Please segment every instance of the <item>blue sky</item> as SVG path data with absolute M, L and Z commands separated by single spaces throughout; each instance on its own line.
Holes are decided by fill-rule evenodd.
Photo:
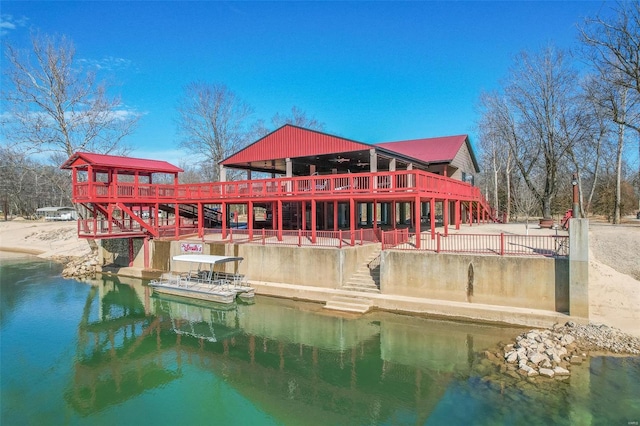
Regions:
M 2 39 L 26 47 L 31 29 L 67 35 L 75 42 L 78 59 L 99 65 L 115 82 L 126 107 L 144 113 L 140 125 L 128 141 L 134 147 L 133 156 L 167 160 L 177 165 L 185 155 L 177 150 L 176 105 L 185 84 L 196 81 L 226 84 L 238 96 L 254 107 L 253 119 L 269 120 L 275 113 L 287 114 L 294 105 L 325 124 L 326 132 L 369 143 L 468 133 L 474 142 L 477 100 L 481 92 L 498 88 L 518 51 L 539 49 L 549 43 L 564 48 L 577 47 L 577 25 L 587 16 L 607 11 L 613 4 L 599 1 L 493 2 L 489 1 L 457 2 L 329 2 L 95 1 L 2 1 Z

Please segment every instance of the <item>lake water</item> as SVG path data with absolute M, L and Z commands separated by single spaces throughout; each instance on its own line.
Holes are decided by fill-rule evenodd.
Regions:
M 376 312 L 355 319 L 322 311 L 321 305 L 258 297 L 255 304 L 223 309 L 156 298 L 140 280 L 106 277 L 86 283 L 60 278 L 60 265 L 41 261 L 12 259 L 0 262 L 0 339 L 1 425 L 99 424 L 104 425 L 150 424 L 311 425 L 416 425 L 572 424 L 635 425 L 640 419 L 640 358 L 597 357 L 574 369 L 570 378 L 561 382 L 538 379 L 535 384 L 496 375 L 479 353 L 521 333 L 520 329 L 441 321 Z

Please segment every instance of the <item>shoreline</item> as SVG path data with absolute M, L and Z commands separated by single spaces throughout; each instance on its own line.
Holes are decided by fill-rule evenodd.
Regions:
M 20 254 L 24 254 L 36 257 L 46 252 L 41 250 L 29 249 L 18 248 L 12 247 L 8 247 L 0 246 L 0 259 L 11 257 L 15 257 L 14 255 Z
M 619 227 L 594 221 L 590 222 L 589 261 L 589 323 L 602 324 L 615 328 L 633 336 L 640 337 L 640 312 L 637 308 L 640 304 L 640 281 L 636 277 L 638 269 L 637 259 L 640 258 L 640 220 L 626 220 L 623 226 Z M 0 221 L 0 260 L 29 256 L 65 263 L 63 259 L 87 257 L 92 252 L 86 239 L 77 238 L 77 222 L 34 221 L 19 219 L 8 221 Z M 513 223 L 511 224 L 486 224 L 463 230 L 464 233 L 499 232 L 520 233 L 526 225 Z M 538 233 L 544 230 L 530 229 L 531 233 Z

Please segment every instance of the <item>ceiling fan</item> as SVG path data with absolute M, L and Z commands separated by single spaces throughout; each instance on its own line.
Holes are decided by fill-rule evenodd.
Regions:
M 337 158 L 333 159 L 329 159 L 330 162 L 334 162 L 339 163 L 348 162 L 351 160 L 348 158 L 346 158 L 338 156 Z
M 363 162 L 359 160 L 356 164 L 356 166 L 363 167 L 369 165 L 369 162 Z

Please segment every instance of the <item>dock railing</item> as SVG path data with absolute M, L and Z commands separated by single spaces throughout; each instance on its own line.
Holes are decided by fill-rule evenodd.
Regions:
M 502 233 L 498 234 L 464 234 L 460 233 L 445 235 L 439 232 L 435 234 L 435 238 L 431 238 L 430 233 L 423 233 L 419 236 L 420 244 L 418 249 L 416 242 L 416 233 L 410 233 L 404 228 L 382 232 L 382 249 L 412 250 L 431 251 L 437 253 L 449 253 L 493 255 L 506 256 L 530 256 L 565 257 L 569 256 L 569 237 L 562 235 L 519 235 Z
M 432 240 L 429 231 L 420 234 L 420 248 L 417 248 L 416 235 L 407 228 L 384 231 L 379 229 L 365 229 L 329 231 L 316 231 L 315 240 L 310 230 L 285 230 L 281 231 L 265 229 L 254 230 L 251 239 L 249 230 L 230 228 L 223 240 L 220 229 L 205 230 L 205 238 L 240 244 L 249 243 L 264 245 L 332 247 L 338 248 L 369 244 L 381 244 L 382 250 L 406 250 L 429 251 L 437 253 L 451 253 L 508 256 L 526 256 L 567 257 L 569 253 L 569 237 L 564 235 L 520 235 L 503 233 L 497 234 L 477 234 L 451 233 L 447 236 L 438 232 Z

